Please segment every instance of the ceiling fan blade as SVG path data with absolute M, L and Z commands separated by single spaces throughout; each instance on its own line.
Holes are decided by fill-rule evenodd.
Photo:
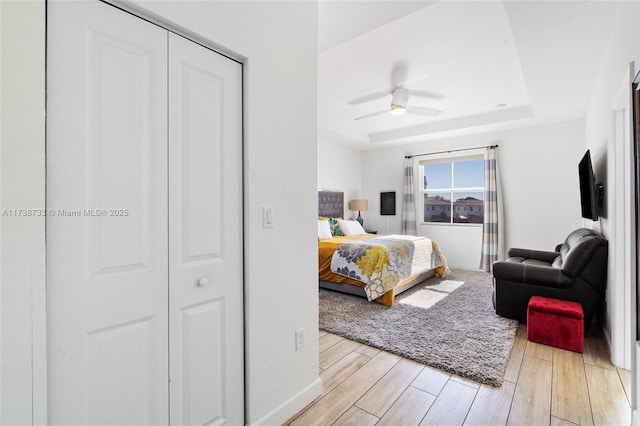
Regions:
M 380 111 L 368 114 L 354 118 L 354 120 L 359 120 L 373 117 L 381 115 L 388 114 L 389 112 L 389 110 L 382 110 L 384 111 Z
M 407 112 L 411 114 L 427 116 L 435 116 L 439 115 L 443 112 L 442 111 L 437 109 L 426 107 L 413 106 L 409 106 L 408 108 L 407 106 Z
M 399 87 L 404 83 L 407 78 L 408 74 L 408 67 L 406 61 L 397 61 L 393 66 L 391 74 L 391 83 L 392 87 Z
M 444 99 L 444 95 L 439 93 L 435 92 L 420 90 L 410 90 L 411 95 L 416 97 L 420 97 L 434 99 Z
M 358 98 L 349 101 L 348 103 L 351 105 L 355 105 L 372 101 L 385 97 L 387 97 L 391 94 L 389 90 L 386 90 L 384 91 L 377 92 L 362 96 Z
M 429 77 L 428 73 L 422 75 L 416 76 L 409 78 L 409 76 L 405 75 L 403 79 L 394 81 L 395 86 L 398 87 L 400 86 L 405 87 L 412 84 L 413 83 L 420 81 Z

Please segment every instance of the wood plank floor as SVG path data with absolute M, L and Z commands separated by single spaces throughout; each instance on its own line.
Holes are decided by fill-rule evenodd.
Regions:
M 530 342 L 526 339 L 526 326 L 520 324 L 507 366 L 504 384 L 498 388 L 477 383 L 320 330 L 320 376 L 323 381 L 323 394 L 285 424 L 293 426 L 322 425 L 408 425 L 574 425 L 627 425 L 631 423 L 630 394 L 630 371 L 615 368 L 610 362 L 603 334 L 596 324 L 585 338 L 585 352 L 580 354 Z

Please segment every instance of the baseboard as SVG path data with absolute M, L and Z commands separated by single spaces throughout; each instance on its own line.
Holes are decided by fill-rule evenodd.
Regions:
M 604 324 L 604 321 L 601 320 L 601 318 L 597 318 L 598 326 L 602 327 L 603 335 L 604 335 L 608 353 L 612 364 L 617 367 L 624 368 L 624 367 L 612 349 L 612 337 L 610 332 Z
M 458 269 L 474 271 L 480 271 L 478 265 L 473 266 L 469 265 L 464 265 L 450 264 L 448 265 L 450 269 Z
M 322 380 L 318 377 L 313 383 L 272 411 L 265 416 L 258 420 L 249 424 L 251 426 L 268 426 L 284 424 L 288 420 L 290 419 L 303 409 L 322 393 Z

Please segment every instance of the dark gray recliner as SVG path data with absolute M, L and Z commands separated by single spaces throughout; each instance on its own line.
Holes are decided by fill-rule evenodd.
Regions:
M 588 330 L 594 314 L 603 301 L 606 287 L 608 242 L 600 233 L 590 229 L 583 228 L 573 231 L 562 244 L 557 246 L 554 252 L 513 248 L 509 250 L 508 260 L 495 262 L 493 266 L 494 285 L 493 302 L 497 315 L 509 318 L 525 323 L 527 318 L 527 308 L 529 300 L 533 295 L 578 302 L 583 307 L 585 330 Z

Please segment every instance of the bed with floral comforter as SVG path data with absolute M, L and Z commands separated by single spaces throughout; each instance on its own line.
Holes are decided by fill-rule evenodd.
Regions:
M 419 278 L 431 276 L 435 273 L 441 277 L 448 270 L 445 259 L 436 243 L 425 237 L 398 235 L 381 236 L 373 235 L 352 237 L 335 237 L 330 240 L 319 240 L 319 272 L 320 280 L 350 284 L 362 287 L 368 300 L 377 300 L 381 303 L 390 306 L 393 302 L 396 290 L 414 282 Z

